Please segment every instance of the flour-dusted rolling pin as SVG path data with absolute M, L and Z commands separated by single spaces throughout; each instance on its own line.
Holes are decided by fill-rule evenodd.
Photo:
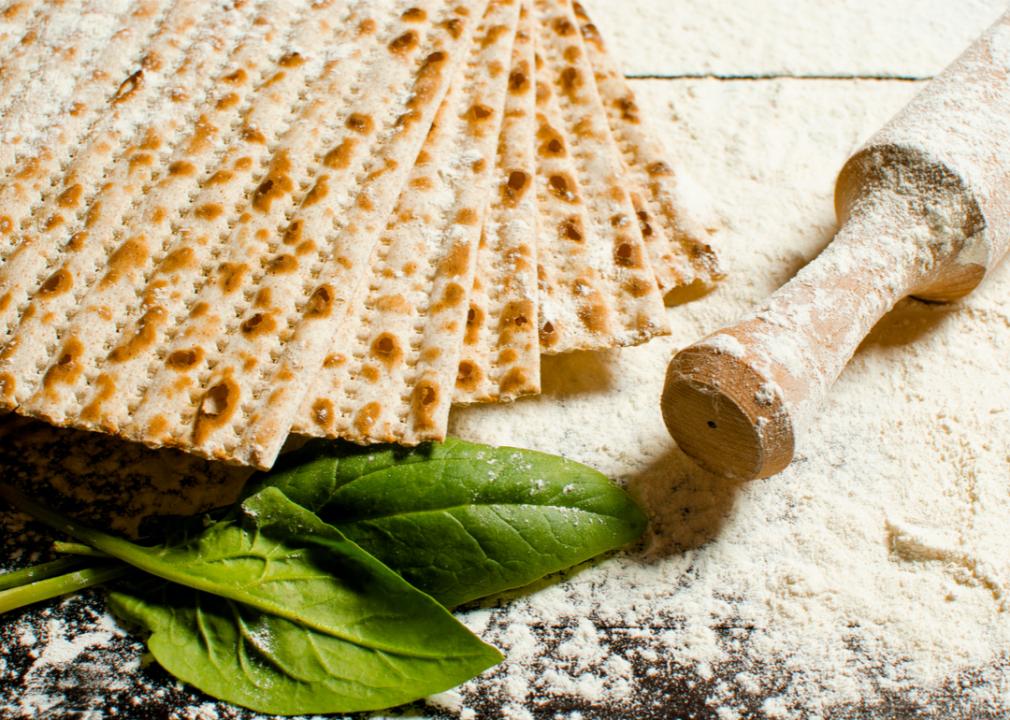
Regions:
M 677 354 L 669 366 L 662 401 L 664 420 L 681 449 L 704 467 L 719 474 L 746 479 L 766 477 L 782 470 L 791 462 L 797 440 L 823 398 L 872 326 L 907 294 L 931 301 L 950 301 L 970 293 L 1005 254 L 1010 236 L 1010 11 L 845 164 L 837 180 L 835 204 L 841 227 L 830 246 L 754 313 Z

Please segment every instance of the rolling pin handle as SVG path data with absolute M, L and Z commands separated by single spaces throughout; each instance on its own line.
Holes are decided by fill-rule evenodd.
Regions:
M 881 198 L 889 207 L 884 213 L 871 201 L 841 229 L 826 250 L 769 299 L 762 308 L 738 324 L 722 330 L 677 354 L 668 368 L 661 404 L 665 423 L 680 448 L 702 466 L 716 474 L 747 480 L 775 475 L 791 463 L 803 427 L 869 331 L 903 296 L 930 281 L 935 271 L 928 263 L 907 262 L 921 244 L 922 219 L 911 212 L 896 221 L 895 213 L 900 204 Z M 891 235 L 882 243 L 882 232 Z

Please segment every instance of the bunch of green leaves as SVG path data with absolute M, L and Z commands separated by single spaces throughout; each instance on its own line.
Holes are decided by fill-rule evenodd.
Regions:
M 446 609 L 528 583 L 635 540 L 644 528 L 644 517 L 627 495 L 598 472 L 562 458 L 518 449 L 488 447 L 452 440 L 419 448 L 366 449 L 342 443 L 314 442 L 284 460 L 276 470 L 253 478 L 241 503 L 193 532 L 154 546 L 144 546 L 86 527 L 36 503 L 10 486 L 0 485 L 1 498 L 84 544 L 62 544 L 65 550 L 94 557 L 70 557 L 0 577 L 0 612 L 92 585 L 114 581 L 109 597 L 113 613 L 146 631 L 151 654 L 168 672 L 217 698 L 262 712 L 279 714 L 332 713 L 387 708 L 453 687 L 499 662 L 502 656 L 459 623 Z

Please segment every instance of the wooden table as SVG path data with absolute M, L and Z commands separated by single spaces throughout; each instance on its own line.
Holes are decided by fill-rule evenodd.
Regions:
M 556 451 L 593 464 L 626 484 L 646 503 L 656 528 L 646 569 L 631 575 L 603 565 L 541 585 L 536 602 L 519 597 L 476 611 L 468 621 L 518 645 L 521 633 L 533 638 L 536 657 L 522 658 L 541 679 L 527 688 L 508 686 L 508 666 L 448 697 L 403 711 L 410 717 L 611 718 L 726 718 L 706 699 L 721 677 L 682 664 L 654 640 L 665 622 L 641 623 L 652 605 L 670 601 L 679 572 L 686 572 L 698 548 L 682 548 L 677 530 L 686 508 L 711 541 L 741 504 L 738 490 L 700 475 L 674 448 L 659 419 L 658 400 L 664 366 L 673 351 L 738 316 L 779 286 L 825 245 L 835 229 L 831 195 L 835 173 L 849 154 L 1005 8 L 1000 0 L 889 0 L 745 0 L 714 3 L 707 0 L 584 0 L 625 65 L 643 105 L 660 126 L 677 164 L 691 172 L 710 196 L 724 230 L 722 241 L 729 278 L 718 290 L 702 298 L 682 297 L 670 311 L 674 335 L 643 348 L 597 356 L 579 355 L 549 360 L 544 369 L 545 397 L 509 408 L 481 408 L 455 413 L 453 431 L 470 439 Z M 142 652 L 140 644 L 111 625 L 95 596 L 26 611 L 0 627 L 0 691 L 24 693 L 19 680 L 31 672 L 54 705 L 46 710 L 45 697 L 9 699 L 7 707 L 27 707 L 19 717 L 37 717 L 252 718 L 253 714 L 226 708 L 176 684 L 155 668 L 141 669 L 137 663 L 110 674 L 114 658 Z M 564 644 L 580 632 L 592 632 L 612 656 L 631 658 L 630 685 L 619 697 L 572 691 L 581 663 L 565 654 Z M 861 408 L 847 389 L 874 382 L 864 356 L 885 353 L 904 370 L 914 394 L 938 381 L 931 368 L 910 368 L 901 348 L 873 341 L 843 377 L 828 412 L 853 416 L 850 432 L 870 446 L 877 436 L 858 433 Z M 921 702 L 888 695 L 838 710 L 830 717 L 1006 717 L 974 712 L 951 692 L 946 699 Z M 585 597 L 595 592 L 626 597 L 638 620 L 629 624 L 616 612 L 550 619 L 544 597 Z M 1010 274 L 1005 267 L 988 284 L 967 327 L 1010 325 L 1002 303 L 1010 294 Z M 1010 400 L 1006 353 L 989 355 L 975 334 L 982 359 L 946 361 L 993 374 L 996 395 Z M 889 322 L 912 335 L 934 322 L 938 310 L 904 302 Z M 908 457 L 845 457 L 851 477 L 901 471 Z M 0 553 L 25 546 L 26 531 L 12 515 L 0 513 Z M 53 456 L 54 474 L 78 471 L 100 484 L 102 467 L 83 467 L 66 446 Z M 67 657 L 38 657 L 32 640 L 62 636 Z M 602 434 L 593 419 L 605 412 L 625 419 L 620 429 Z M 761 706 L 758 698 L 741 698 L 736 710 L 746 715 Z M 654 407 L 631 404 L 632 390 L 658 399 Z M 996 418 L 992 437 L 1010 437 L 1007 418 Z M 874 493 L 871 485 L 853 492 Z

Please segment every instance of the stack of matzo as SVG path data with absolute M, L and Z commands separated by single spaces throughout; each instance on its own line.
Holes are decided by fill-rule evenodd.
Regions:
M 630 90 L 580 6 L 557 0 L 25 0 L 0 8 L 0 380 L 1 407 L 57 424 L 111 433 L 154 446 L 174 446 L 210 458 L 269 467 L 289 433 L 410 444 L 443 438 L 451 404 L 508 400 L 539 391 L 539 354 L 636 344 L 667 331 L 663 292 L 694 282 L 710 283 L 718 273 L 705 228 L 695 228 L 679 210 L 676 180 L 659 144 L 647 131 Z

